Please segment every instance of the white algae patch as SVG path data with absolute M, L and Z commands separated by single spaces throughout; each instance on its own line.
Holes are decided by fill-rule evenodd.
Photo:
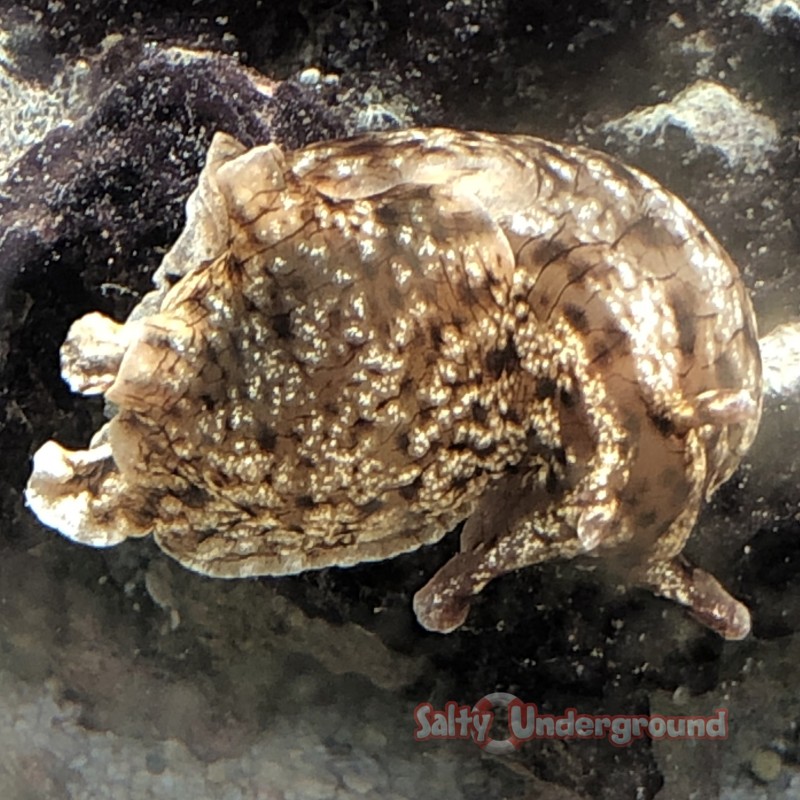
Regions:
M 0 29 L 0 135 L 0 174 L 4 173 L 15 160 L 34 144 L 40 141 L 51 131 L 60 126 L 73 124 L 73 111 L 79 107 L 85 90 L 89 67 L 85 61 L 78 61 L 57 74 L 51 83 L 45 84 L 27 80 L 21 76 L 15 62 L 11 33 Z
M 606 124 L 606 130 L 619 133 L 635 143 L 645 137 L 655 137 L 656 145 L 663 145 L 666 132 L 670 127 L 682 129 L 701 148 L 712 149 L 720 153 L 731 166 L 743 168 L 745 172 L 752 173 L 765 167 L 765 155 L 775 149 L 778 139 L 778 130 L 773 120 L 758 112 L 725 86 L 701 79 L 679 93 L 670 102 L 639 109 Z
M 792 322 L 777 326 L 767 335 L 761 338 L 759 343 L 761 352 L 765 391 L 770 394 L 787 397 L 800 392 L 800 322 Z
M 757 18 L 768 31 L 775 31 L 777 21 L 784 20 L 792 22 L 796 25 L 800 24 L 800 4 L 794 0 L 748 0 L 746 7 L 746 13 Z

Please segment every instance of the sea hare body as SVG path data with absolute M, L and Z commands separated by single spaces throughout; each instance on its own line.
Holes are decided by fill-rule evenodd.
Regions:
M 272 144 L 248 150 L 226 135 L 216 135 L 197 190 L 188 203 L 187 226 L 156 275 L 156 288 L 122 326 L 95 313 L 75 323 L 62 350 L 62 372 L 76 391 L 102 394 L 118 410 L 85 451 L 71 452 L 50 441 L 36 453 L 26 499 L 41 520 L 77 541 L 101 547 L 151 533 L 162 549 L 191 569 L 221 577 L 273 575 L 389 557 L 437 540 L 465 518 L 460 551 L 415 595 L 416 616 L 429 630 L 450 631 L 465 621 L 470 599 L 496 575 L 550 558 L 592 554 L 613 560 L 631 581 L 688 606 L 702 622 L 730 639 L 748 634 L 750 614 L 712 578 L 680 555 L 703 501 L 731 474 L 756 433 L 761 407 L 761 368 L 752 307 L 734 264 L 689 209 L 648 177 L 602 154 L 531 138 L 436 130 L 406 130 L 317 145 L 287 154 Z

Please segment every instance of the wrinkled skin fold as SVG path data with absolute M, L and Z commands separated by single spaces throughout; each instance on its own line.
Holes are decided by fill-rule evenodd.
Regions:
M 596 556 L 614 563 L 627 580 L 685 605 L 702 623 L 733 640 L 749 633 L 750 615 L 716 580 L 680 555 L 703 502 L 730 476 L 755 436 L 761 410 L 761 367 L 752 306 L 734 263 L 687 207 L 645 175 L 599 153 L 525 137 L 432 130 L 379 133 L 285 153 L 273 143 L 248 150 L 224 133 L 215 137 L 196 191 L 187 204 L 187 226 L 155 275 L 156 288 L 123 325 L 94 313 L 75 322 L 62 349 L 62 373 L 76 392 L 102 394 L 118 410 L 85 451 L 71 452 L 49 441 L 36 453 L 26 500 L 41 521 L 82 544 L 105 546 L 151 534 L 163 550 L 194 571 L 221 577 L 275 575 L 386 558 L 434 542 L 465 519 L 460 551 L 416 594 L 413 608 L 425 628 L 446 633 L 464 623 L 471 600 L 495 576 L 555 557 Z

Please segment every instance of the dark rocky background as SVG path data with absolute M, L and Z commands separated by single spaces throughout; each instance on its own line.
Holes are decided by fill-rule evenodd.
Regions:
M 149 287 L 150 275 L 181 228 L 185 203 L 214 130 L 224 129 L 250 144 L 274 139 L 289 148 L 366 129 L 421 124 L 527 132 L 605 149 L 645 169 L 688 202 L 729 249 L 752 291 L 763 332 L 800 315 L 800 139 L 800 8 L 795 2 L 463 0 L 249 2 L 0 2 L 0 721 L 0 797 L 208 797 L 259 798 L 440 797 L 579 798 L 800 797 L 800 641 L 799 400 L 795 395 L 770 398 L 754 451 L 705 512 L 693 537 L 691 552 L 754 610 L 754 636 L 728 645 L 647 593 L 617 591 L 586 565 L 554 564 L 508 576 L 485 590 L 463 630 L 446 637 L 423 633 L 412 618 L 410 597 L 457 546 L 453 535 L 434 547 L 390 562 L 274 580 L 216 582 L 179 569 L 146 541 L 105 552 L 76 547 L 37 524 L 20 499 L 33 451 L 48 438 L 81 447 L 102 421 L 101 404 L 72 396 L 58 376 L 58 348 L 71 321 L 95 308 L 122 319 Z M 606 742 L 528 743 L 514 758 L 485 757 L 470 743 L 415 744 L 411 710 L 420 701 L 473 703 L 490 691 L 510 691 L 550 712 L 709 714 L 723 705 L 731 714 L 727 742 L 641 742 L 619 750 Z

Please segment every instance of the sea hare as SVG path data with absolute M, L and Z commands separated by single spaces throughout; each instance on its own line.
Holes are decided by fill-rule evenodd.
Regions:
M 85 450 L 74 452 L 48 441 L 35 455 L 26 500 L 42 522 L 79 542 L 102 547 L 151 533 L 164 551 L 192 570 L 219 577 L 275 575 L 386 558 L 436 541 L 464 519 L 460 551 L 414 595 L 416 616 L 427 629 L 448 633 L 465 621 L 471 599 L 495 576 L 551 558 L 593 554 L 616 566 L 628 581 L 686 605 L 700 621 L 731 640 L 749 633 L 750 613 L 713 578 L 680 555 L 703 502 L 730 476 L 754 437 L 761 412 L 761 367 L 753 309 L 734 263 L 685 205 L 645 175 L 597 152 L 526 137 L 434 129 L 372 134 L 286 153 L 273 143 L 248 149 L 227 135 L 217 133 L 187 212 L 187 226 L 155 275 L 156 288 L 122 326 L 96 313 L 75 322 L 62 349 L 62 373 L 76 392 L 104 394 L 115 414 Z

